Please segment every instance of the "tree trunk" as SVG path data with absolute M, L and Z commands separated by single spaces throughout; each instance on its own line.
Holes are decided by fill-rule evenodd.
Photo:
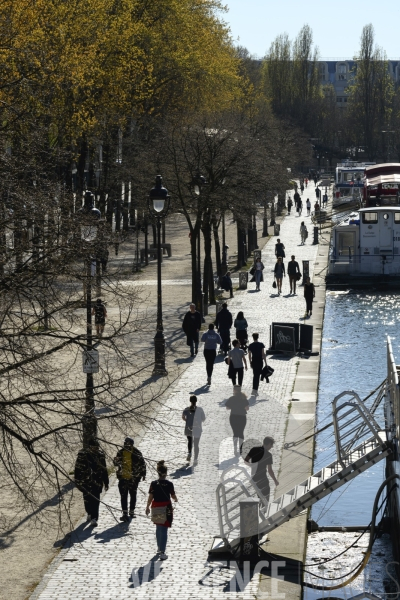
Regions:
M 212 258 L 211 254 L 212 248 L 212 233 L 211 228 L 210 217 L 208 214 L 203 222 L 203 227 L 202 229 L 204 237 L 204 274 L 203 278 L 204 304 L 206 305 L 215 303 L 215 296 L 213 275 Z
M 221 249 L 219 237 L 219 224 L 215 216 L 214 216 L 212 220 L 213 231 L 215 248 L 216 261 L 216 265 L 217 273 L 220 278 L 222 277 L 221 250 Z
M 267 202 L 264 202 L 263 215 L 263 226 L 262 237 L 265 237 L 269 235 L 268 230 L 268 221 L 267 206 Z

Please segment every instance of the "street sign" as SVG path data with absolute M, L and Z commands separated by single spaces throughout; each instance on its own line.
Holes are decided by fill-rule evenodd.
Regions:
M 84 350 L 82 354 L 83 373 L 99 373 L 99 351 L 92 349 L 94 350 Z

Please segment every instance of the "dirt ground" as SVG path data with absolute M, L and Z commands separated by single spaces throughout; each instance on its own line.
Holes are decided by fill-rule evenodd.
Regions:
M 133 273 L 135 235 L 120 246 L 117 258 L 111 249 L 109 264 L 110 271 L 117 265 L 124 268 L 124 285 L 138 292 L 137 315 L 145 318 L 140 335 L 129 341 L 135 352 L 140 352 L 141 360 L 145 366 L 136 381 L 142 389 L 142 399 L 157 394 L 159 398 L 149 409 L 147 417 L 151 417 L 168 394 L 169 387 L 179 376 L 190 362 L 188 350 L 182 332 L 181 323 L 191 298 L 189 229 L 183 215 L 173 215 L 166 221 L 166 241 L 172 244 L 172 258 L 164 258 L 162 265 L 164 325 L 167 349 L 167 361 L 168 377 L 156 380 L 151 375 L 154 352 L 153 343 L 155 324 L 157 295 L 156 278 L 156 261 L 152 261 L 140 273 Z M 0 468 L 0 547 L 3 567 L 0 574 L 0 599 L 26 600 L 40 581 L 46 568 L 67 539 L 69 533 L 84 514 L 82 497 L 66 479 L 64 483 L 64 500 L 69 506 L 60 516 L 58 509 L 58 496 L 43 497 L 39 506 L 29 509 L 20 501 L 6 474 Z M 102 425 L 102 435 L 111 442 L 120 443 L 125 435 L 134 435 L 137 444 L 146 432 L 146 426 L 132 419 L 129 423 L 124 422 L 124 427 L 130 426 L 125 432 L 106 423 Z M 232 219 L 226 218 L 226 239 L 230 249 L 228 253 L 231 268 L 235 266 L 236 238 L 236 227 Z M 258 221 L 259 247 L 263 246 L 268 238 L 261 238 L 262 217 Z M 118 318 L 114 308 L 107 304 L 109 319 Z M 65 459 L 67 468 L 73 470 L 73 454 Z M 105 448 L 109 463 L 115 446 Z M 215 309 L 210 307 L 210 319 L 214 319 Z M 107 302 L 107 289 L 101 294 Z

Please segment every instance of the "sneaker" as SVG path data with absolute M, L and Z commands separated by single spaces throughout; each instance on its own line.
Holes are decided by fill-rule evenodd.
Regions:
M 124 522 L 128 522 L 129 520 L 129 519 L 127 514 L 123 514 L 120 518 L 120 521 Z
M 191 459 L 191 453 L 188 453 L 188 454 L 186 459 L 189 463 Z
M 163 552 L 161 552 L 159 556 L 160 560 L 164 560 L 168 559 L 168 556 Z
M 91 521 L 91 517 L 88 513 L 86 516 L 86 521 L 89 522 Z
M 129 513 L 129 517 L 132 518 L 136 518 L 135 514 L 133 510 L 132 509 Z
M 198 349 L 195 350 L 195 355 L 199 354 L 198 353 Z
M 98 523 L 96 519 L 92 519 L 90 522 L 90 526 L 91 525 L 95 527 L 99 524 Z
M 207 385 L 211 385 L 211 377 L 208 377 L 207 380 Z

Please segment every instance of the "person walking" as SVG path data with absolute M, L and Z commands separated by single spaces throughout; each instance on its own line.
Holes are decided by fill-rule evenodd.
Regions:
M 214 324 L 210 323 L 207 330 L 202 336 L 201 341 L 205 343 L 204 350 L 204 355 L 206 363 L 207 379 L 207 384 L 211 386 L 211 381 L 213 370 L 214 362 L 216 357 L 217 351 L 217 345 L 221 345 L 223 343 L 221 338 L 219 334 L 214 330 Z
M 301 197 L 298 202 L 298 213 L 300 217 L 302 213 L 303 203 L 301 199 Z
M 283 259 L 280 257 L 278 257 L 277 261 L 274 268 L 274 273 L 277 285 L 277 290 L 279 295 L 281 294 L 282 290 L 282 281 L 284 276 L 286 276 L 285 271 L 285 267 L 283 263 Z
M 236 329 L 236 337 L 240 343 L 240 348 L 246 352 L 246 345 L 248 337 L 247 332 L 248 325 L 243 312 L 239 311 L 234 322 L 234 326 Z
M 226 356 L 229 350 L 230 342 L 230 330 L 233 324 L 233 318 L 231 313 L 228 308 L 226 301 L 222 306 L 221 310 L 217 314 L 215 324 L 218 330 L 218 332 L 222 340 L 221 350 L 222 350 L 225 356 Z
M 314 215 L 316 218 L 320 218 L 319 217 L 320 206 L 317 200 L 314 205 Z
M 236 375 L 238 378 L 238 385 L 242 386 L 243 379 L 244 373 L 244 367 L 247 372 L 247 363 L 246 358 L 244 352 L 239 345 L 239 341 L 236 339 L 232 341 L 233 349 L 229 351 L 228 365 L 232 364 L 233 368 L 232 375 L 232 380 L 234 387 L 236 384 Z
M 306 227 L 304 222 L 305 221 L 301 222 L 300 230 L 301 240 L 301 245 L 304 245 L 308 235 L 307 227 Z
M 261 373 L 263 368 L 263 364 L 267 364 L 265 352 L 265 345 L 259 341 L 259 333 L 252 333 L 253 341 L 249 346 L 249 359 L 251 367 L 253 371 L 253 385 L 252 394 L 257 396 L 258 391 Z
M 306 176 L 305 181 L 305 186 L 307 189 L 308 185 L 308 179 Z
M 256 285 L 256 290 L 260 292 L 260 284 L 262 280 L 263 282 L 263 275 L 264 265 L 259 257 L 258 259 L 257 257 L 254 267 L 255 271 L 254 274 Z
M 324 193 L 322 197 L 322 206 L 323 208 L 327 206 L 328 201 L 328 197 L 327 193 Z
M 187 338 L 187 344 L 190 348 L 190 353 L 192 357 L 198 353 L 199 337 L 199 332 L 201 328 L 202 320 L 200 313 L 196 309 L 195 303 L 191 303 L 189 307 L 189 311 L 185 315 L 184 320 L 183 318 L 182 328 Z
M 304 183 L 302 182 L 300 187 L 301 191 L 301 194 L 303 194 L 304 190 Z
M 293 254 L 291 257 L 291 261 L 288 262 L 287 269 L 290 285 L 290 294 L 292 294 L 296 295 L 296 284 L 298 279 L 298 275 L 301 276 L 299 265 L 297 261 L 296 262 L 295 257 Z
M 275 254 L 276 258 L 280 257 L 285 258 L 285 247 L 283 243 L 282 244 L 279 237 L 277 240 L 277 242 L 275 245 Z
M 315 192 L 317 199 L 318 201 L 320 197 L 320 193 L 321 193 L 319 188 L 317 185 Z
M 294 201 L 296 208 L 296 212 L 298 212 L 298 203 L 300 199 L 300 196 L 296 190 L 296 193 L 294 195 Z
M 290 196 L 287 201 L 288 216 L 289 215 L 291 214 L 291 210 L 293 205 L 293 201 L 292 200 Z
M 173 510 L 171 498 L 176 502 L 178 502 L 173 483 L 166 479 L 168 471 L 164 459 L 157 463 L 158 480 L 151 482 L 149 492 L 145 514 L 149 515 L 151 509 L 153 522 L 156 526 L 157 553 L 159 556 L 160 560 L 166 560 L 168 557 L 166 553 L 166 549 L 168 538 L 168 528 L 172 527 L 173 515 Z
M 313 283 L 311 283 L 310 277 L 307 277 L 304 286 L 304 296 L 306 303 L 306 307 L 307 317 L 313 316 L 312 315 L 312 308 L 313 300 L 315 296 L 315 287 Z
M 249 403 L 245 394 L 241 390 L 241 386 L 235 384 L 233 394 L 227 401 L 225 405 L 226 410 L 230 410 L 230 415 L 229 419 L 233 435 L 233 443 L 235 456 L 240 456 L 241 446 L 244 440 L 244 432 L 247 422 L 247 412 L 249 409 Z
M 233 293 L 233 285 L 231 277 L 231 273 L 228 271 L 221 279 L 221 286 L 225 291 L 229 291 L 230 295 L 230 298 L 234 298 Z
M 311 203 L 309 198 L 307 198 L 306 203 L 307 212 L 307 216 L 310 216 L 311 207 Z
M 113 461 L 117 469 L 118 488 L 120 494 L 122 513 L 121 521 L 128 522 L 130 517 L 135 518 L 134 512 L 136 507 L 138 485 L 141 479 L 144 481 L 146 476 L 146 465 L 141 452 L 134 445 L 134 439 L 131 437 L 126 437 L 122 448 L 117 453 Z M 128 493 L 130 497 L 129 506 L 129 517 L 128 516 Z
M 265 499 L 269 503 L 270 491 L 270 486 L 267 471 L 277 487 L 280 484 L 275 475 L 272 467 L 273 463 L 273 458 L 270 451 L 274 444 L 274 439 L 268 436 L 264 438 L 262 446 L 256 446 L 251 449 L 245 458 L 245 462 L 252 464 L 257 466 L 252 478 Z
M 194 466 L 198 464 L 199 444 L 202 433 L 202 424 L 206 419 L 204 411 L 201 407 L 197 406 L 197 395 L 190 395 L 190 406 L 185 408 L 182 414 L 182 418 L 185 422 L 185 432 L 188 442 L 188 450 L 187 461 L 190 462 L 193 448 L 194 448 Z
M 105 323 L 105 318 L 107 317 L 107 313 L 105 305 L 102 302 L 101 298 L 98 298 L 92 310 L 92 315 L 94 315 L 95 319 L 96 333 L 97 337 L 101 339 L 103 334 Z
M 99 513 L 100 496 L 104 485 L 106 492 L 109 488 L 109 480 L 104 452 L 99 448 L 99 442 L 95 439 L 89 440 L 88 448 L 84 448 L 79 451 L 75 465 L 74 474 L 75 483 L 78 489 L 83 495 L 84 504 L 87 515 L 87 519 L 93 527 L 98 525 Z

